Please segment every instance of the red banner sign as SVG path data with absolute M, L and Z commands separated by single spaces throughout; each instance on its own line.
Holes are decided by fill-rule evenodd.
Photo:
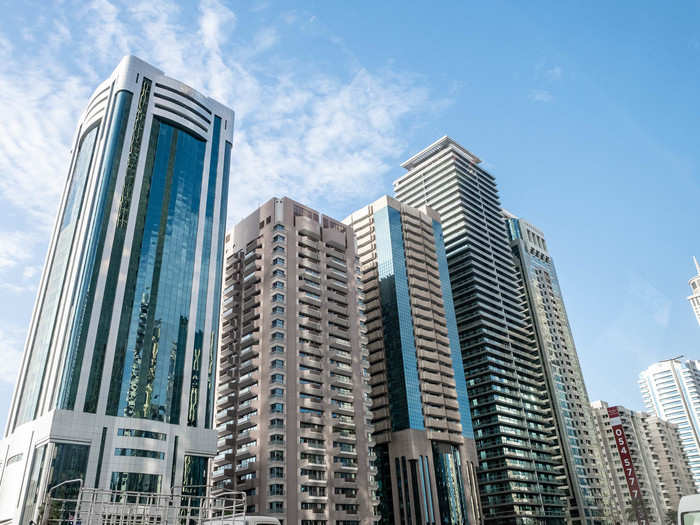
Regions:
M 616 406 L 608 408 L 608 414 L 612 428 L 618 452 L 625 475 L 634 510 L 636 514 L 638 525 L 649 525 L 650 523 L 640 490 L 638 481 L 631 458 L 626 437 L 619 412 L 619 407 Z

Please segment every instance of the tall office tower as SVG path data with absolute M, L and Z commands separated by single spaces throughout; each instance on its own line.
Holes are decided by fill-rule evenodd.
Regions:
M 677 425 L 666 421 L 656 416 L 647 414 L 644 419 L 646 437 L 654 454 L 653 463 L 657 474 L 665 509 L 670 510 L 677 510 L 679 501 L 682 496 L 696 493 L 695 485 L 681 440 Z
M 689 283 L 692 292 L 688 299 L 693 309 L 698 324 L 700 324 L 700 264 L 694 256 L 693 261 L 695 265 L 697 271 L 697 275 L 690 279 Z
M 653 364 L 640 374 L 639 383 L 644 403 L 647 410 L 661 418 L 677 425 L 696 486 L 700 491 L 700 361 L 675 358 L 669 360 L 661 361 Z
M 542 232 L 530 223 L 504 211 L 516 266 L 527 296 L 528 304 L 544 367 L 546 382 L 552 404 L 558 437 L 558 454 L 562 457 L 566 470 L 566 482 L 569 500 L 569 510 L 572 523 L 598 522 L 605 519 L 605 509 L 610 496 L 600 466 L 601 451 L 595 436 L 590 404 L 555 268 Z
M 216 432 L 212 427 L 219 299 L 229 165 L 234 112 L 134 57 L 125 57 L 110 77 L 98 87 L 79 121 L 66 185 L 40 285 L 0 456 L 3 462 L 0 492 L 0 519 L 26 524 L 35 519 L 35 507 L 47 488 L 65 480 L 81 477 L 88 487 L 168 492 L 172 486 L 203 483 L 208 461 L 216 452 Z
M 627 523 L 636 519 L 630 519 L 633 506 L 627 478 L 633 477 L 638 484 L 638 489 L 650 523 L 663 523 L 669 511 L 675 511 L 680 496 L 695 492 L 690 481 L 689 470 L 685 456 L 679 452 L 680 442 L 677 427 L 648 414 L 634 411 L 621 406 L 613 407 L 602 401 L 594 401 L 592 405 L 596 432 L 603 455 L 603 466 L 611 494 L 613 506 L 611 517 L 615 523 Z M 631 467 L 625 463 L 620 453 L 619 435 L 615 433 L 613 424 L 621 425 L 626 440 L 624 454 L 629 456 Z M 617 408 L 618 418 L 610 418 L 609 408 Z
M 524 290 L 519 284 L 499 201 L 495 178 L 479 166 L 479 159 L 448 137 L 444 137 L 401 164 L 409 172 L 394 182 L 395 195 L 402 202 L 412 206 L 427 205 L 439 213 L 442 223 L 459 336 L 479 460 L 478 480 L 483 511 L 486 523 L 529 523 L 542 519 L 552 524 L 565 522 L 566 516 L 566 500 L 562 485 L 563 462 L 557 455 L 551 403 L 546 389 L 544 372 L 528 312 Z
M 366 323 L 369 352 L 372 410 L 381 517 L 384 524 L 429 523 L 456 525 L 480 522 L 475 470 L 476 453 L 447 266 L 441 227 L 437 213 L 425 207 L 415 209 L 386 196 L 352 214 L 344 222 L 355 230 L 364 286 Z
M 359 312 L 361 290 L 353 231 L 341 223 L 286 198 L 270 200 L 235 226 L 228 236 L 223 295 L 222 342 L 220 350 L 217 425 L 219 432 L 219 454 L 214 462 L 213 479 L 217 485 L 247 492 L 249 513 L 277 515 L 285 525 L 367 525 L 374 520 L 374 472 L 370 464 L 368 373 L 367 348 Z

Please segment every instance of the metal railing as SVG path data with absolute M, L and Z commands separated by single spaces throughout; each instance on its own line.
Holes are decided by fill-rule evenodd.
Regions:
M 207 485 L 176 487 L 169 493 L 157 493 L 103 489 L 83 487 L 82 479 L 65 481 L 53 488 L 48 492 L 39 525 L 230 525 L 234 524 L 243 525 L 245 521 L 246 498 L 243 492 L 220 490 Z

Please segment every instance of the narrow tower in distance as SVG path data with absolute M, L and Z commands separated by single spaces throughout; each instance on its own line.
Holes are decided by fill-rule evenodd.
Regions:
M 526 297 L 541 355 L 557 432 L 559 453 L 564 462 L 569 502 L 569 515 L 573 524 L 602 523 L 607 519 L 606 510 L 610 508 L 610 494 L 601 465 L 602 452 L 595 436 L 595 424 L 557 274 L 543 232 L 530 223 L 509 213 L 504 210 L 514 258 Z
M 689 280 L 689 284 L 691 288 L 691 294 L 688 298 L 696 318 L 699 325 L 700 323 L 700 264 L 694 256 L 693 261 L 696 267 L 697 275 L 693 277 Z
M 125 57 L 109 78 L 97 88 L 78 124 L 67 181 L 40 285 L 0 456 L 4 460 L 0 500 L 0 519 L 24 525 L 36 519 L 35 508 L 48 488 L 68 479 L 81 478 L 87 487 L 166 492 L 175 486 L 204 483 L 208 461 L 216 452 L 216 432 L 212 428 L 221 271 L 234 112 L 135 57 Z
M 640 373 L 639 382 L 643 400 L 647 410 L 661 418 L 677 425 L 680 436 L 697 489 L 700 490 L 700 361 L 684 359 L 679 357 L 654 363 L 645 370 Z

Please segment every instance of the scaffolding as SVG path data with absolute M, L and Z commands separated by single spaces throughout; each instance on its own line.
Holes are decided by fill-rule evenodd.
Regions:
M 48 492 L 45 504 L 40 513 L 39 525 L 245 525 L 246 496 L 244 492 L 221 490 L 208 485 L 176 487 L 169 493 L 156 493 L 112 490 L 84 487 L 81 479 L 62 482 Z

